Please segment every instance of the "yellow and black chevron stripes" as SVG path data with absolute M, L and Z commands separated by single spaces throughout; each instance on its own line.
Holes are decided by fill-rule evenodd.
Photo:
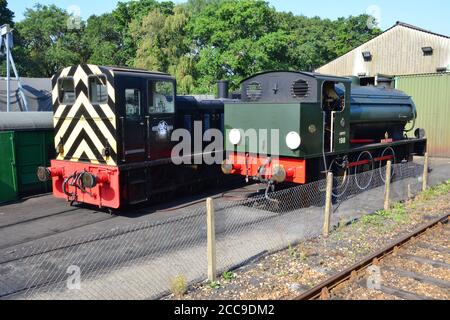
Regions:
M 116 127 L 115 106 L 114 74 L 109 69 L 93 65 L 78 65 L 63 69 L 54 76 L 52 80 L 53 86 L 53 100 L 55 135 L 55 145 L 56 147 L 62 143 L 64 152 L 58 155 L 58 160 L 80 161 L 84 161 L 96 164 L 117 165 L 117 157 Z M 88 87 L 89 83 L 89 76 L 94 75 L 104 75 L 107 80 L 107 85 L 108 101 L 104 104 L 92 104 L 89 99 Z M 65 105 L 59 103 L 58 94 L 58 79 L 63 78 L 72 78 L 74 82 L 76 99 L 73 105 Z M 110 155 L 104 153 L 107 148 Z

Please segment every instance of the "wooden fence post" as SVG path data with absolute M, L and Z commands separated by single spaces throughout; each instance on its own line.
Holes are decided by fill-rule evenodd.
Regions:
M 392 162 L 390 159 L 387 163 L 386 169 L 385 186 L 385 193 L 384 210 L 386 210 L 386 211 L 390 209 L 390 188 L 391 184 L 392 166 Z
M 423 182 L 422 191 L 424 191 L 427 189 L 428 185 L 428 178 L 429 162 L 429 158 L 428 153 L 425 153 L 424 166 L 423 176 L 422 178 Z
M 210 282 L 214 282 L 217 280 L 216 263 L 216 252 L 215 229 L 215 216 L 213 199 L 208 197 L 207 202 L 207 247 L 208 269 L 208 279 Z
M 323 233 L 322 233 L 324 237 L 328 237 L 330 229 L 330 225 L 332 206 L 332 198 L 333 178 L 333 173 L 329 172 L 327 175 L 326 199 L 326 200 L 324 216 Z

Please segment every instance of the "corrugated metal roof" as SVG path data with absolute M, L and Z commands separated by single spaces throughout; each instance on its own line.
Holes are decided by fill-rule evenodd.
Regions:
M 386 32 L 393 28 L 397 26 L 401 26 L 416 30 L 417 31 L 423 32 L 445 38 L 450 39 L 450 37 L 445 35 L 433 32 L 416 26 L 406 23 L 399 21 L 397 21 L 397 22 L 394 26 L 390 28 L 385 31 Z
M 14 131 L 37 130 L 43 129 L 50 130 L 54 128 L 53 119 L 53 112 L 0 112 L 0 131 Z

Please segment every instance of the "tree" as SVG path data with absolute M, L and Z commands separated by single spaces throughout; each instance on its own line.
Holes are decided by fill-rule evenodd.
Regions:
M 190 15 L 197 15 L 201 13 L 206 7 L 211 5 L 217 7 L 220 3 L 220 2 L 224 0 L 188 0 L 188 1 L 182 4 L 181 4 L 186 10 Z
M 77 28 L 71 29 L 68 25 L 68 20 L 70 16 L 67 12 L 53 5 L 47 6 L 37 5 L 32 9 L 26 9 L 24 16 L 24 20 L 16 24 L 16 28 L 20 36 L 21 44 L 28 61 L 27 62 L 26 75 L 34 77 L 50 77 L 60 69 L 67 66 L 75 64 L 86 62 L 86 51 L 81 40 L 84 27 L 83 23 Z
M 5 24 L 9 24 L 12 26 L 14 26 L 14 22 L 13 21 L 14 17 L 14 13 L 9 9 L 8 8 L 8 4 L 7 0 L 0 0 L 0 26 Z
M 138 1 L 119 2 L 115 10 L 113 10 L 112 14 L 117 24 L 117 29 L 120 33 L 122 41 L 121 49 L 118 53 L 121 63 L 125 65 L 135 66 L 135 58 L 137 47 L 132 37 L 130 25 L 133 20 L 138 25 L 142 20 L 142 18 L 148 15 L 153 10 L 157 9 L 164 14 L 171 14 L 173 10 L 174 4 L 171 2 L 158 2 L 154 0 L 140 0 Z
M 134 20 L 130 25 L 130 31 L 134 42 L 138 44 L 136 53 L 135 66 L 140 68 L 169 72 L 177 78 L 179 92 L 186 93 L 190 93 L 194 84 L 192 73 L 192 61 L 189 55 L 189 48 L 185 40 L 186 36 L 185 28 L 189 18 L 183 6 L 178 6 L 173 9 L 173 14 L 166 14 L 158 9 L 153 10 L 146 16 L 141 19 Z
M 195 54 L 197 79 L 199 85 L 198 92 L 211 92 L 217 80 L 224 78 L 232 79 L 232 88 L 236 88 L 240 80 L 251 72 L 260 68 L 265 68 L 263 63 L 259 63 L 259 68 L 255 68 L 255 64 L 265 58 L 258 45 L 261 39 L 278 30 L 277 12 L 264 1 L 256 0 L 221 0 L 218 5 L 214 4 L 207 5 L 199 15 L 191 19 L 187 28 L 192 46 L 192 50 Z
M 333 22 L 335 33 L 335 41 L 334 51 L 337 56 L 343 55 L 358 46 L 370 40 L 381 33 L 381 30 L 378 28 L 370 28 L 367 26 L 370 16 L 365 14 L 364 14 L 359 16 L 351 16 L 347 19 L 341 18 Z
M 123 61 L 121 52 L 123 44 L 121 35 L 121 31 L 116 20 L 112 14 L 108 13 L 100 16 L 91 16 L 87 21 L 87 25 L 83 35 L 83 43 L 86 48 L 89 57 L 88 62 L 92 64 L 102 65 L 121 66 L 125 65 L 126 61 Z

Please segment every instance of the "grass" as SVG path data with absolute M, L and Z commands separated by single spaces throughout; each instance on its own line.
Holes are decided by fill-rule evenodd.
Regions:
M 297 250 L 293 247 L 291 243 L 289 241 L 288 248 L 288 252 L 291 257 L 295 259 L 297 258 Z
M 450 180 L 449 180 L 444 183 L 430 188 L 429 188 L 418 195 L 417 200 L 429 200 L 434 198 L 440 196 L 444 195 L 450 192 Z
M 375 227 L 381 229 L 390 221 L 397 223 L 406 223 L 408 220 L 408 214 L 407 209 L 413 209 L 417 206 L 418 202 L 424 201 L 431 200 L 435 198 L 450 193 L 450 179 L 444 183 L 430 188 L 424 191 L 417 196 L 414 201 L 410 202 L 409 204 L 399 203 L 394 204 L 390 210 L 381 210 L 376 212 L 376 213 L 364 216 L 361 218 L 361 222 L 366 226 L 370 226 Z
M 229 282 L 235 278 L 236 276 L 233 272 L 229 271 L 227 271 L 222 274 L 222 276 L 223 280 L 227 282 Z
M 187 282 L 185 277 L 181 275 L 180 275 L 176 277 L 171 281 L 171 291 L 174 296 L 178 298 L 182 297 L 187 291 Z
M 288 250 L 289 256 L 290 256 L 295 260 L 299 260 L 302 262 L 306 262 L 308 255 L 307 249 L 302 245 L 300 245 L 296 248 L 293 247 L 291 243 L 290 242 L 288 246 Z
M 404 223 L 408 221 L 408 215 L 406 205 L 403 203 L 397 203 L 389 210 L 380 210 L 373 214 L 367 215 L 362 217 L 361 220 L 364 225 L 368 227 L 373 227 L 377 228 L 381 230 L 382 229 L 389 224 L 390 220 L 396 223 Z
M 213 290 L 216 290 L 221 288 L 221 284 L 219 282 L 215 281 L 211 282 L 209 282 L 208 285 L 209 288 Z

